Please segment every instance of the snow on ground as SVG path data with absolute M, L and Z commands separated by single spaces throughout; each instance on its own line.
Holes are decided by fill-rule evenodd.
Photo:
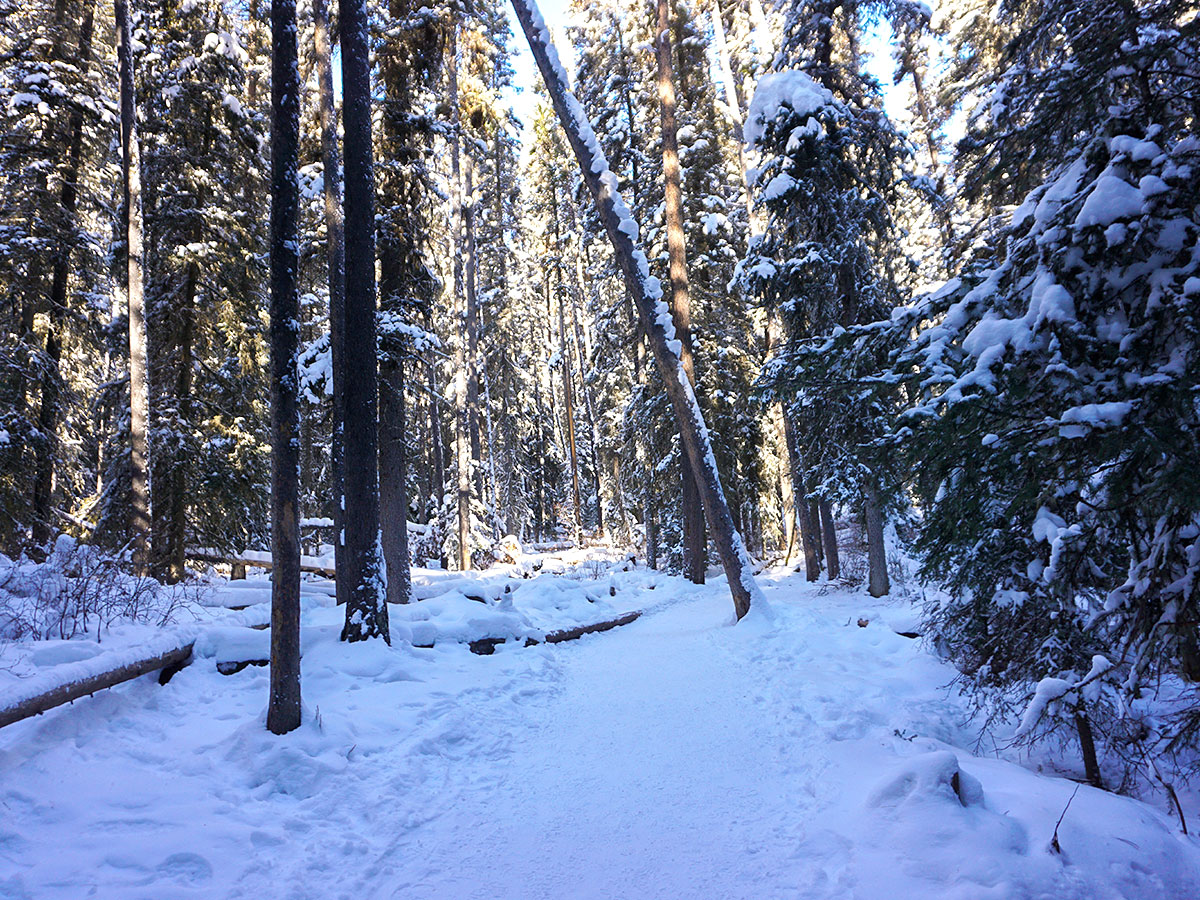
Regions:
M 808 584 L 792 573 L 770 572 L 761 579 L 777 618 L 731 627 L 732 607 L 722 577 L 702 588 L 647 570 L 611 571 L 576 554 L 504 594 L 517 569 L 472 575 L 417 571 L 414 591 L 430 613 L 396 612 L 396 634 L 429 622 L 446 635 L 433 646 L 341 644 L 328 582 L 307 583 L 303 623 L 305 726 L 282 739 L 264 731 L 268 670 L 254 666 L 226 678 L 208 657 L 253 650 L 214 629 L 202 657 L 161 688 L 151 676 L 0 730 L 0 898 L 254 898 L 515 898 L 864 898 L 1013 898 L 1177 900 L 1200 897 L 1200 846 L 1158 809 L 1081 786 L 1058 828 L 1061 855 L 1049 849 L 1055 824 L 1077 785 L 967 752 L 977 736 L 964 725 L 962 701 L 941 689 L 952 673 L 915 641 L 896 634 L 913 624 L 906 608 Z M 585 606 L 607 615 L 637 608 L 647 613 L 629 626 L 559 645 L 502 644 L 492 656 L 475 656 L 451 637 L 497 624 L 467 622 L 471 594 L 512 604 L 518 632 L 580 618 Z M 244 594 L 269 591 L 254 581 L 232 587 Z

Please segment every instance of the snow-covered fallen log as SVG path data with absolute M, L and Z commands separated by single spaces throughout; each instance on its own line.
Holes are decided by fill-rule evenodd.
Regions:
M 577 639 L 587 634 L 603 632 L 623 625 L 630 624 L 641 616 L 641 611 L 633 611 L 609 620 L 548 633 L 542 642 L 532 636 L 526 639 L 525 646 L 535 646 L 540 643 L 554 644 Z M 505 638 L 484 638 L 469 642 L 470 651 L 480 655 L 491 655 L 497 645 L 505 642 Z
M 194 629 L 166 632 L 150 643 L 99 654 L 83 661 L 56 667 L 49 671 L 27 679 L 0 694 L 0 728 L 152 672 L 161 670 L 160 683 L 164 684 L 176 672 L 190 661 L 195 640 Z
M 193 549 L 187 551 L 187 557 L 193 561 L 234 566 L 237 565 L 267 569 L 272 569 L 272 557 L 270 552 L 262 551 L 244 551 L 238 554 L 223 554 L 207 549 Z M 322 575 L 331 579 L 336 575 L 332 557 L 321 557 L 301 556 L 300 572 Z

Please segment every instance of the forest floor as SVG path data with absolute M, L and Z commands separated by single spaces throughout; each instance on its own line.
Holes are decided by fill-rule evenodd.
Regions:
M 645 569 L 622 570 L 610 560 L 541 571 L 514 594 L 576 600 L 533 604 L 549 620 L 554 609 L 575 620 L 579 597 L 605 611 L 646 610 L 634 624 L 558 645 L 501 644 L 492 656 L 477 656 L 448 636 L 476 627 L 445 592 L 496 593 L 513 571 L 463 577 L 417 569 L 414 610 L 395 610 L 395 644 L 342 645 L 327 581 L 305 583 L 303 686 L 307 722 L 282 739 L 264 731 L 268 670 L 254 666 L 228 677 L 212 662 L 247 642 L 229 629 L 197 645 L 197 660 L 163 687 L 147 677 L 0 730 L 0 899 L 347 898 L 718 900 L 745 898 L 1184 900 L 1200 897 L 1200 844 L 1158 808 L 1015 764 L 1013 753 L 984 748 L 949 682 L 954 672 L 918 641 L 901 636 L 914 620 L 907 605 L 774 570 L 760 576 L 775 618 L 754 616 L 735 627 L 723 577 L 700 587 Z M 266 580 L 216 585 L 217 606 L 270 597 Z M 428 650 L 408 643 L 433 628 L 440 639 Z M 1059 853 L 1050 847 L 1058 818 Z

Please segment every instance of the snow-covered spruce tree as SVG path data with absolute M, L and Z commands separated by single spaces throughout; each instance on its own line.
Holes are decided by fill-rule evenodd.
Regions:
M 152 544 L 156 569 L 172 580 L 182 577 L 187 543 L 234 549 L 267 545 L 269 474 L 264 330 L 260 312 L 265 308 L 264 217 L 251 211 L 267 207 L 264 179 L 264 120 L 260 108 L 268 96 L 257 84 L 260 44 L 242 45 L 245 35 L 260 36 L 219 2 L 186 3 L 164 0 L 145 7 L 145 30 L 138 30 L 148 48 L 139 70 L 137 90 L 142 127 L 146 241 L 146 307 L 151 395 Z
M 806 352 L 832 331 L 886 316 L 902 297 L 897 271 L 908 264 L 899 253 L 895 213 L 901 199 L 908 146 L 884 113 L 877 85 L 864 73 L 857 46 L 869 17 L 882 11 L 864 3 L 835 16 L 829 3 L 802 3 L 790 8 L 786 45 L 775 64 L 804 60 L 804 68 L 778 71 L 760 79 L 748 116 L 745 140 L 760 155 L 755 184 L 758 202 L 766 211 L 765 231 L 753 239 L 739 276 L 745 289 L 782 319 L 785 340 L 762 375 L 763 399 L 781 402 L 795 438 L 789 441 L 797 493 L 862 509 L 867 540 L 870 591 L 878 596 L 889 590 L 883 544 L 882 518 L 896 482 L 893 471 L 870 447 L 886 425 L 882 410 L 872 402 L 840 388 L 832 376 L 839 362 Z M 804 523 L 815 532 L 817 515 Z
M 432 148 L 432 121 L 426 113 L 430 88 L 442 64 L 442 26 L 434 9 L 426 4 L 397 0 L 389 8 L 388 25 L 378 57 L 384 92 L 378 173 L 378 246 L 380 281 L 380 428 L 380 523 L 387 570 L 389 603 L 409 602 L 408 496 L 409 443 L 405 381 L 412 369 L 411 347 L 420 311 L 431 305 L 438 283 L 426 261 L 423 235 L 428 234 L 429 200 L 433 192 L 427 161 Z
M 915 484 L 926 515 L 920 541 L 926 576 L 947 585 L 949 598 L 928 608 L 932 632 L 957 662 L 982 707 L 997 713 L 1029 704 L 1019 735 L 1032 736 L 1062 725 L 1077 728 L 1090 781 L 1101 782 L 1101 761 L 1087 751 L 1097 729 L 1110 750 L 1132 763 L 1197 742 L 1196 682 L 1200 675 L 1196 622 L 1200 614 L 1200 416 L 1196 403 L 1200 365 L 1200 199 L 1196 179 L 1200 145 L 1194 136 L 1199 81 L 1197 22 L 1193 4 L 1007 3 L 1000 8 L 1019 29 L 1009 67 L 988 79 L 994 84 L 962 147 L 967 185 L 1005 196 L 1008 183 L 1036 184 L 993 240 L 981 246 L 962 274 L 907 317 L 922 330 L 898 359 L 898 373 L 908 373 L 920 402 L 898 430 L 922 470 Z
M 535 142 L 524 173 L 530 187 L 526 222 L 536 258 L 538 295 L 530 312 L 530 325 L 537 338 L 535 345 L 539 384 L 537 400 L 546 422 L 543 426 L 549 444 L 542 456 L 541 467 L 557 476 L 544 487 L 542 530 L 544 537 L 575 537 L 579 525 L 578 450 L 575 440 L 575 409 L 573 384 L 575 372 L 566 338 L 566 307 L 573 267 L 568 227 L 568 210 L 573 183 L 569 151 L 552 110 L 545 104 L 539 104 L 534 123 Z
M 658 555 L 657 521 L 664 516 L 678 529 L 678 518 L 660 507 L 660 499 L 673 504 L 679 495 L 673 487 L 661 492 L 666 476 L 655 464 L 672 451 L 666 404 L 655 378 L 633 303 L 620 279 L 620 273 L 591 204 L 583 202 L 581 227 L 586 273 L 602 301 L 592 312 L 597 348 L 594 375 L 603 455 L 617 471 L 614 483 L 623 493 L 615 508 L 624 509 L 641 522 L 649 563 L 656 566 Z M 576 4 L 570 30 L 576 58 L 575 90 L 591 121 L 623 193 L 640 222 L 650 222 L 657 203 L 661 154 L 651 152 L 658 112 L 654 106 L 654 56 L 646 50 L 652 34 L 647 4 L 605 0 Z
M 512 34 L 505 3 L 478 0 L 473 5 L 470 27 L 466 33 L 462 91 L 466 111 L 465 126 L 473 168 L 473 195 L 469 223 L 474 237 L 475 305 L 475 332 L 474 373 L 480 457 L 475 476 L 484 533 L 493 540 L 509 531 L 499 498 L 499 482 L 506 479 L 505 459 L 510 458 L 514 448 L 505 445 L 499 434 L 501 417 L 498 405 L 509 397 L 495 375 L 508 349 L 503 340 L 497 340 L 496 322 L 501 310 L 508 305 L 511 280 L 509 271 L 518 194 L 515 182 L 520 151 L 516 123 L 504 97 L 512 87 L 513 71 L 510 59 Z
M 0 67 L 0 293 L 6 297 L 3 342 L 0 346 L 0 467 L 0 509 L 5 515 L 0 537 L 7 549 L 15 549 L 29 537 L 43 545 L 65 522 L 60 513 L 81 509 L 94 490 L 104 443 L 94 439 L 92 416 L 109 408 L 90 409 L 97 386 L 109 380 L 102 359 L 110 289 L 101 251 L 107 242 L 109 225 L 100 203 L 112 189 L 114 170 L 97 160 L 97 148 L 105 148 L 115 118 L 101 89 L 115 71 L 97 27 L 104 27 L 94 3 L 61 0 L 12 8 L 0 27 L 3 63 Z
M 344 556 L 344 543 L 330 539 L 342 532 L 342 467 L 343 397 L 336 397 L 332 374 L 342 355 L 341 330 L 344 326 L 345 254 L 338 118 L 333 86 L 333 44 L 336 38 L 328 0 L 312 0 L 300 6 L 299 56 L 302 87 L 300 169 L 301 208 L 300 245 L 300 280 L 302 319 L 300 364 L 302 389 L 301 424 L 301 508 L 306 517 L 326 518 L 332 522 L 332 532 L 317 530 L 315 544 L 333 543 L 334 567 Z M 345 583 L 339 585 L 338 603 L 344 603 Z
M 761 335 L 753 310 L 742 292 L 729 290 L 738 262 L 745 253 L 747 234 L 746 207 L 737 145 L 742 137 L 722 125 L 709 62 L 710 46 L 705 31 L 706 22 L 688 3 L 678 3 L 673 20 L 675 71 L 679 97 L 679 146 L 693 320 L 698 392 L 710 429 L 718 438 L 714 449 L 735 522 L 751 548 L 762 550 L 760 500 L 766 491 L 762 461 L 761 416 L 741 399 L 751 394 L 761 361 Z

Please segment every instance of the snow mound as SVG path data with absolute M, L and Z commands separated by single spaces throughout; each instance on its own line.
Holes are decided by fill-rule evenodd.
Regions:
M 937 751 L 907 760 L 899 772 L 873 791 L 866 805 L 877 808 L 896 808 L 918 805 L 938 806 L 949 803 L 965 807 L 982 806 L 984 802 L 983 788 L 979 781 L 961 770 L 957 756 L 949 751 Z
M 390 607 L 394 637 L 419 646 L 431 646 L 447 642 L 467 643 L 483 639 L 524 641 L 529 638 L 540 642 L 550 632 L 601 622 L 615 617 L 618 613 L 600 597 L 600 585 L 590 588 L 570 579 L 543 575 L 529 580 L 489 581 L 464 578 L 448 579 L 414 588 L 414 595 L 426 595 L 406 605 Z M 429 596 L 431 590 L 441 591 Z

